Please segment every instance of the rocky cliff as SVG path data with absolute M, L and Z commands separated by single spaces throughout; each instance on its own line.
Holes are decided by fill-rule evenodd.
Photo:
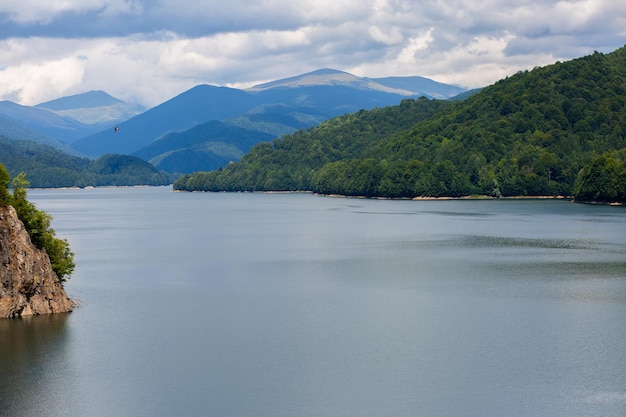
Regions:
M 0 206 L 0 318 L 4 318 L 64 312 L 70 312 L 74 307 L 73 303 L 67 296 L 65 291 L 53 270 L 47 254 L 33 245 L 26 229 L 18 217 L 14 208 L 10 206 Z

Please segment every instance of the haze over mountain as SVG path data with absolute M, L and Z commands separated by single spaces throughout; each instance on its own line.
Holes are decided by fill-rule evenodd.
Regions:
M 130 154 L 137 151 L 159 137 L 167 133 L 181 131 L 211 120 L 221 120 L 244 113 L 251 109 L 258 104 L 254 96 L 241 90 L 207 85 L 199 85 L 159 105 L 126 121 L 119 124 L 119 131 L 115 134 L 112 128 L 84 138 L 75 143 L 75 148 L 88 156 L 95 157 L 108 153 Z
M 41 135 L 51 138 L 64 143 L 70 143 L 83 136 L 89 131 L 86 125 L 72 118 L 59 115 L 49 110 L 30 106 L 25 106 L 8 101 L 2 101 L 0 104 L 0 115 L 10 119 L 16 124 L 22 125 L 24 129 L 37 132 Z
M 8 138 L 27 139 L 50 145 L 69 153 L 96 158 L 105 154 L 135 155 L 153 163 L 157 168 L 171 173 L 180 174 L 201 170 L 211 170 L 237 160 L 255 144 L 264 141 L 316 125 L 330 118 L 359 110 L 398 104 L 402 99 L 423 96 L 431 98 L 449 98 L 463 92 L 462 88 L 437 82 L 423 77 L 398 77 L 374 78 L 358 77 L 349 73 L 332 69 L 323 69 L 254 86 L 246 90 L 202 84 L 194 87 L 147 111 L 132 106 L 102 91 L 92 91 L 49 101 L 33 106 L 24 106 L 6 101 L 0 104 L 0 134 Z
M 87 125 L 96 126 L 101 125 L 102 127 L 109 126 L 131 118 L 146 110 L 142 107 L 129 105 L 123 101 L 113 97 L 103 91 L 98 90 L 61 98 L 36 105 L 35 107 L 51 110 L 60 116 L 69 117 Z
M 0 136 L 11 138 L 18 138 L 21 140 L 31 141 L 48 145 L 55 147 L 59 149 L 65 146 L 69 151 L 69 146 L 62 143 L 61 142 L 44 135 L 28 127 L 19 121 L 7 116 L 0 114 Z
M 149 162 L 159 169 L 172 173 L 183 173 L 206 169 L 207 166 L 214 170 L 231 162 L 239 160 L 252 146 L 262 141 L 268 141 L 275 137 L 269 134 L 233 126 L 217 121 L 211 121 L 202 124 L 180 133 L 176 132 L 169 133 L 152 142 L 133 155 L 141 158 Z
M 268 140 L 268 135 L 276 137 L 303 128 L 316 125 L 335 116 L 360 110 L 397 104 L 404 98 L 421 96 L 447 98 L 463 92 L 462 88 L 439 83 L 420 77 L 391 77 L 378 80 L 355 76 L 346 72 L 330 69 L 324 69 L 255 86 L 245 90 L 205 85 L 199 85 L 155 107 L 120 124 L 117 134 L 110 129 L 81 139 L 74 144 L 75 149 L 91 157 L 96 157 L 106 153 L 132 154 L 144 157 L 156 163 L 157 167 L 173 172 L 189 172 L 200 169 L 197 161 L 205 160 L 205 169 L 216 169 L 218 161 L 229 161 L 246 152 L 252 144 Z M 239 134 L 245 138 L 238 142 L 237 137 L 225 142 L 223 132 L 239 128 Z M 209 122 L 212 126 L 189 132 L 189 139 L 185 131 Z M 221 155 L 208 156 L 212 149 L 220 149 Z M 161 138 L 175 132 L 175 141 L 170 135 L 165 142 Z M 184 159 L 195 160 L 185 168 Z M 205 131 L 204 138 L 198 138 L 198 131 Z M 154 154 L 154 149 L 162 149 L 162 154 Z M 224 125 L 218 128 L 216 121 Z M 175 163 L 170 159 L 177 155 Z M 164 143 L 168 143 L 169 148 L 164 148 Z M 152 145 L 159 140 L 159 145 Z M 166 164 L 167 158 L 172 163 Z
M 85 93 L 61 98 L 33 106 L 25 106 L 8 101 L 0 102 L 0 113 L 5 123 L 0 124 L 0 134 L 9 137 L 32 140 L 50 145 L 66 151 L 72 149 L 63 144 L 70 144 L 83 137 L 113 126 L 117 123 L 139 114 L 142 109 L 130 106 L 122 101 L 113 97 L 102 91 L 93 91 Z
M 450 98 L 466 90 L 461 87 L 440 83 L 430 79 L 418 76 L 406 77 L 393 77 L 375 78 L 359 77 L 346 72 L 332 69 L 322 69 L 312 72 L 250 87 L 249 91 L 261 91 L 279 87 L 298 88 L 312 86 L 342 86 L 356 89 L 390 93 L 406 96 L 425 96 L 431 98 Z
M 457 86 L 441 83 L 428 78 L 417 76 L 413 76 L 411 77 L 394 77 L 372 78 L 373 81 L 388 87 L 412 92 L 412 95 L 417 94 L 432 98 L 443 99 L 454 97 L 466 91 L 466 90 Z
M 318 193 L 356 196 L 410 198 L 419 197 L 457 197 L 478 194 L 492 196 L 573 196 L 578 200 L 626 203 L 626 51 L 625 46 L 607 55 L 596 52 L 589 56 L 517 73 L 485 88 L 464 100 L 404 99 L 399 105 L 357 112 L 331 119 L 315 128 L 300 131 L 271 142 L 256 145 L 241 160 L 222 169 L 183 176 L 174 185 L 175 189 L 195 191 L 310 191 Z

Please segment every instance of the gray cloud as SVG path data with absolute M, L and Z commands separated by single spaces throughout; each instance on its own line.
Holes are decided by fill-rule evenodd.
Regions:
M 192 0 L 182 3 L 171 0 L 67 0 L 63 2 L 41 2 L 36 0 L 0 4 L 0 98 L 10 98 L 27 104 L 94 89 L 102 89 L 123 99 L 154 105 L 199 83 L 243 86 L 289 76 L 324 67 L 336 68 L 365 76 L 420 75 L 469 87 L 487 85 L 519 70 L 585 55 L 594 51 L 609 52 L 626 44 L 626 5 L 612 0 L 533 1 L 493 0 L 428 0 L 417 2 L 406 0 L 254 0 L 232 0 L 228 1 Z

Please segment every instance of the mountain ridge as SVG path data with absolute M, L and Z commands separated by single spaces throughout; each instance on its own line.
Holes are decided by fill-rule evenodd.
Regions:
M 323 69 L 259 85 L 248 89 L 236 89 L 205 84 L 200 84 L 145 112 L 119 124 L 119 130 L 114 134 L 113 130 L 102 131 L 81 139 L 74 144 L 76 150 L 94 158 L 105 153 L 144 155 L 150 154 L 150 160 L 163 161 L 166 155 L 160 156 L 142 150 L 166 135 L 177 133 L 181 143 L 186 141 L 184 132 L 206 123 L 217 121 L 246 129 L 251 132 L 257 132 L 258 142 L 267 140 L 267 133 L 273 132 L 277 136 L 313 126 L 335 116 L 360 110 L 396 104 L 405 98 L 425 95 L 419 92 L 389 87 L 372 80 L 333 69 Z M 435 90 L 439 87 L 438 95 L 449 96 L 463 90 L 458 87 L 433 82 L 430 88 Z M 223 147 L 227 143 L 207 135 L 205 142 L 213 145 L 203 146 L 197 142 L 192 146 L 206 157 L 206 150 L 221 142 Z M 236 146 L 240 152 L 245 153 L 249 147 L 229 142 L 227 146 Z M 172 149 L 163 149 L 163 154 L 176 149 L 178 156 L 185 148 L 172 145 Z M 194 150 L 187 148 L 185 155 L 192 159 L 200 158 L 192 156 Z M 408 79 L 407 84 L 417 85 L 415 79 Z M 210 157 L 214 162 L 224 158 Z M 211 164 L 211 170 L 219 167 Z
M 121 121 L 138 114 L 140 110 L 128 105 L 123 101 L 113 97 L 102 91 L 91 91 L 89 92 L 60 98 L 32 106 L 26 106 L 8 101 L 0 102 L 0 115 L 12 120 L 14 137 L 19 138 L 21 129 L 26 138 L 32 138 L 39 142 L 53 145 L 67 152 L 67 145 L 72 143 L 79 139 L 112 126 Z M 34 135 L 29 132 L 34 132 L 39 135 Z M 53 140 L 64 145 L 58 145 Z M 2 132 L 6 136 L 9 132 Z
M 114 104 L 125 103 L 121 100 L 116 98 L 101 90 L 92 90 L 87 92 L 69 96 L 65 96 L 38 104 L 33 107 L 46 108 L 55 111 L 68 110 L 78 108 L 85 108 L 107 106 Z
M 390 87 L 379 83 L 374 79 L 356 76 L 347 72 L 328 68 L 324 68 L 307 73 L 270 82 L 251 87 L 246 91 L 263 91 L 274 88 L 292 88 L 316 86 L 326 85 L 333 86 L 350 86 L 354 88 L 391 93 L 408 96 L 416 94 L 416 92 L 403 89 Z
M 2 101 L 0 104 L 0 114 L 13 120 L 29 129 L 40 133 L 45 136 L 52 138 L 65 143 L 69 143 L 78 138 L 87 126 L 75 119 L 59 115 L 50 110 L 31 106 L 25 106 L 9 101 Z
M 426 98 L 403 100 L 400 105 L 349 114 L 326 121 L 316 128 L 283 136 L 280 140 L 256 145 L 239 162 L 217 171 L 197 173 L 183 177 L 174 184 L 175 189 L 202 191 L 303 191 L 354 196 L 406 198 L 425 197 L 456 197 L 478 194 L 495 197 L 506 196 L 584 195 L 602 201 L 624 201 L 624 183 L 626 174 L 626 46 L 606 55 L 597 52 L 592 55 L 516 73 L 484 88 L 462 101 L 430 100 Z M 582 172 L 586 172 L 584 185 L 580 185 Z
M 347 72 L 327 68 L 258 85 L 249 89 L 241 89 L 205 84 L 198 84 L 162 103 L 139 113 L 129 105 L 101 90 L 63 97 L 28 107 L 8 102 L 3 106 L 18 109 L 17 113 L 32 116 L 18 118 L 14 112 L 9 115 L 15 122 L 8 123 L 3 133 L 8 137 L 28 138 L 52 145 L 67 152 L 70 145 L 72 154 L 94 158 L 107 154 L 142 155 L 162 170 L 166 165 L 169 173 L 186 173 L 201 169 L 215 169 L 234 160 L 238 160 L 253 144 L 314 126 L 330 118 L 360 110 L 397 104 L 404 98 L 423 96 L 449 97 L 463 90 L 459 87 L 443 84 L 421 77 L 391 77 L 378 80 L 355 76 Z M 196 127 L 216 121 L 222 124 L 219 128 L 213 127 L 199 130 L 205 132 L 206 136 L 198 140 Z M 230 130 L 233 138 L 227 138 L 222 134 Z M 195 162 L 184 165 L 185 158 Z M 162 152 L 155 154 L 157 148 Z M 160 140 L 168 135 L 167 140 Z
M 204 84 L 200 84 L 126 121 L 119 123 L 119 131 L 114 134 L 112 129 L 99 132 L 81 139 L 73 145 L 77 150 L 91 157 L 96 157 L 106 153 L 133 154 L 165 134 L 185 130 L 207 121 L 234 117 L 255 107 L 257 103 L 248 93 L 242 90 Z

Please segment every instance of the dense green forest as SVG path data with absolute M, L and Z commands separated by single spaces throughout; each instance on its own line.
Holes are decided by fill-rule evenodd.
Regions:
M 626 47 L 609 54 L 596 53 L 586 57 L 518 73 L 481 90 L 463 101 L 450 102 L 424 99 L 405 100 L 398 106 L 359 112 L 330 120 L 314 128 L 254 146 L 240 161 L 218 171 L 194 173 L 181 178 L 173 185 L 177 190 L 228 191 L 244 191 L 310 190 L 318 193 L 398 198 L 480 195 L 502 196 L 576 195 L 578 200 L 623 201 L 625 182 L 614 176 L 623 175 L 624 159 L 626 144 Z M 596 181 L 606 181 L 610 190 Z
M 397 132 L 408 128 L 420 120 L 424 120 L 450 106 L 453 102 L 420 98 L 416 100 L 409 99 L 403 100 L 399 106 L 378 108 L 368 111 L 363 110 L 328 120 L 315 127 L 289 134 L 270 142 L 261 143 L 253 147 L 241 160 L 217 171 L 196 173 L 182 177 L 175 185 L 178 189 L 213 191 L 261 191 L 312 190 L 312 176 L 328 163 L 360 157 L 372 144 Z
M 6 168 L 13 178 L 21 172 L 25 173 L 30 185 L 37 188 L 62 187 L 155 185 L 165 185 L 171 183 L 170 175 L 157 170 L 150 164 L 137 157 L 118 155 L 105 155 L 93 161 L 87 158 L 71 156 L 52 147 L 29 141 L 9 139 L 0 137 L 0 161 Z
M 23 223 L 34 245 L 40 249 L 45 250 L 49 257 L 53 270 L 61 283 L 67 280 L 75 269 L 74 255 L 71 251 L 67 240 L 55 237 L 55 231 L 51 227 L 51 216 L 44 211 L 38 210 L 33 203 L 27 200 L 27 189 L 29 185 L 23 173 L 19 174 L 11 181 L 9 171 L 0 163 L 0 206 L 12 205 L 15 209 L 19 218 Z M 11 184 L 12 194 L 8 191 Z
M 594 157 L 590 162 L 583 167 L 578 177 L 575 185 L 574 194 L 578 200 L 583 201 L 608 202 L 617 202 L 626 203 L 626 147 L 624 149 Z

